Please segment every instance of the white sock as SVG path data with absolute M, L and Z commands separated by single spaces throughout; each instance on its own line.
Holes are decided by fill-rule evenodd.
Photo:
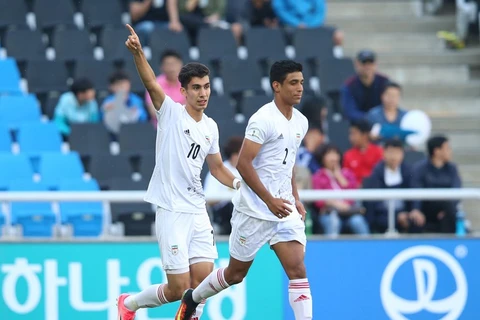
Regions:
M 213 271 L 208 277 L 204 279 L 196 289 L 194 289 L 192 297 L 194 301 L 198 303 L 205 299 L 209 298 L 214 295 L 228 288 L 229 286 L 224 277 L 224 268 L 220 268 Z
M 203 310 L 205 306 L 206 300 L 202 300 L 198 306 L 197 307 L 191 318 L 191 320 L 200 320 L 202 313 L 203 315 Z
M 140 308 L 152 308 L 160 306 L 170 302 L 165 298 L 164 292 L 164 288 L 166 284 L 161 284 L 159 285 L 152 285 L 144 290 L 137 294 L 128 296 L 124 301 L 125 305 L 129 310 L 136 311 Z
M 310 289 L 308 279 L 300 279 L 290 280 L 288 292 L 289 292 L 289 301 L 294 313 L 296 320 L 303 320 L 312 319 L 313 315 L 312 306 L 312 298 Z

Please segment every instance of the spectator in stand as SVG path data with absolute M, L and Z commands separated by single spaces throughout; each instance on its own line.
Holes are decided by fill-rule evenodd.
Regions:
M 180 93 L 181 85 L 178 79 L 178 76 L 182 67 L 183 63 L 181 55 L 177 52 L 173 50 L 166 50 L 161 54 L 160 65 L 160 70 L 161 74 L 157 77 L 157 81 L 163 89 L 166 95 L 170 97 L 174 101 L 183 104 L 185 103 L 185 97 Z M 156 111 L 154 107 L 148 91 L 145 92 L 145 102 L 152 121 L 156 124 Z
M 354 174 L 359 185 L 362 185 L 363 179 L 369 177 L 373 169 L 383 158 L 383 151 L 381 147 L 371 143 L 370 138 L 371 125 L 365 120 L 353 121 L 350 127 L 349 136 L 350 141 L 353 147 L 344 153 L 343 166 L 351 170 Z
M 250 0 L 245 3 L 245 7 L 242 16 L 243 20 L 245 20 L 247 25 L 253 27 L 258 27 L 275 28 L 279 26 L 278 19 L 272 7 L 272 0 Z
M 60 97 L 54 112 L 54 120 L 65 140 L 70 135 L 70 123 L 90 123 L 99 121 L 99 115 L 98 104 L 95 98 L 96 93 L 92 83 L 89 79 L 81 78 L 74 81 L 69 92 L 63 93 Z
M 101 108 L 103 120 L 107 128 L 114 134 L 118 134 L 120 129 L 121 124 L 126 123 L 144 122 L 147 121 L 147 115 L 142 98 L 131 92 L 131 82 L 127 74 L 122 71 L 117 71 L 111 75 L 109 81 L 111 94 L 105 98 Z
M 389 189 L 393 188 L 402 189 L 411 188 L 411 179 L 412 175 L 411 168 L 404 160 L 404 153 L 403 144 L 400 140 L 390 139 L 385 142 L 384 151 L 384 160 L 377 164 L 370 177 L 364 180 L 364 188 L 383 189 Z M 366 217 L 369 223 L 372 232 L 384 233 L 388 227 L 388 201 L 365 201 L 364 205 L 366 209 Z M 411 201 L 396 200 L 395 203 L 396 227 L 404 231 L 408 231 L 409 223 L 409 217 L 411 209 Z
M 178 8 L 178 0 L 130 0 L 129 9 L 131 20 L 134 25 L 136 32 L 140 36 L 142 43 L 148 44 L 149 39 L 149 35 L 153 32 L 155 28 L 168 28 L 173 31 L 178 32 L 182 31 L 183 27 L 180 22 Z
M 434 136 L 428 140 L 427 146 L 429 158 L 419 162 L 414 166 L 412 188 L 461 188 L 461 180 L 456 165 L 451 162 L 452 156 L 451 148 L 447 138 L 443 136 Z M 456 230 L 456 216 L 458 201 L 452 201 L 448 200 L 442 201 L 418 201 L 413 201 L 413 210 L 410 214 L 410 218 L 417 227 L 426 232 L 454 233 Z
M 314 156 L 315 151 L 323 144 L 324 140 L 324 136 L 321 127 L 310 124 L 307 132 L 303 140 L 303 146 L 299 148 L 297 155 L 296 162 L 296 166 L 299 167 L 308 168 L 311 174 L 315 173 L 320 169 L 320 165 Z
M 374 107 L 381 105 L 381 96 L 389 79 L 386 77 L 377 73 L 376 54 L 370 50 L 362 50 L 357 55 L 355 65 L 357 74 L 347 79 L 341 89 L 341 102 L 346 116 L 350 121 L 364 118 L 367 113 Z
M 279 19 L 281 24 L 286 27 L 297 28 L 306 28 L 327 27 L 324 26 L 327 10 L 326 0 L 272 0 L 273 9 Z M 342 31 L 331 27 L 326 28 L 332 28 L 333 36 L 333 43 L 339 47 L 343 44 L 344 35 Z
M 399 107 L 401 95 L 401 87 L 399 84 L 392 82 L 387 83 L 381 96 L 382 104 L 368 111 L 366 118 L 373 127 L 371 138 L 384 140 L 394 138 L 405 141 L 407 131 L 401 130 L 400 126 L 402 119 L 407 112 L 407 111 Z
M 356 204 L 354 200 L 322 200 L 314 202 L 314 204 L 319 213 L 319 220 L 326 235 L 337 235 L 341 232 L 343 225 L 347 225 L 353 233 L 364 235 L 369 233 L 368 223 L 363 215 L 364 209 Z M 341 168 L 340 153 L 339 149 L 331 144 L 326 144 L 320 148 L 316 154 L 317 161 L 321 164 L 322 168 L 313 175 L 312 182 L 313 189 L 329 190 L 358 189 L 358 184 L 352 171 L 347 168 Z
M 222 201 L 218 202 L 207 202 L 213 213 L 213 221 L 217 228 L 217 233 L 227 235 L 231 233 L 231 226 L 230 222 L 233 210 L 233 205 L 231 201 Z M 224 148 L 224 152 L 226 159 L 223 164 L 236 176 L 240 176 L 236 168 L 238 161 L 238 155 L 242 146 L 243 138 L 234 136 L 230 138 Z M 213 175 L 209 172 L 205 179 L 204 189 L 206 197 L 216 196 L 216 195 L 227 192 L 233 192 L 234 190 L 225 186 L 212 176 Z

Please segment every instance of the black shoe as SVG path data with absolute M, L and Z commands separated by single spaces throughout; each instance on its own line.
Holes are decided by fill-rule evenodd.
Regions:
M 196 309 L 199 304 L 193 300 L 192 293 L 193 293 L 193 289 L 189 289 L 184 292 L 181 302 L 180 306 L 175 317 L 175 320 L 190 320 Z

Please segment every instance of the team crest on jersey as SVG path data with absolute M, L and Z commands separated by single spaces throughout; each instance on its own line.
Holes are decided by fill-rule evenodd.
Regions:
M 296 133 L 296 138 L 299 139 L 301 138 L 301 134 L 300 133 Z
M 172 245 L 171 247 L 171 251 L 173 255 L 177 255 L 178 253 L 178 245 Z
M 246 237 L 242 236 L 240 236 L 239 239 L 240 244 L 243 246 L 245 245 L 247 240 Z

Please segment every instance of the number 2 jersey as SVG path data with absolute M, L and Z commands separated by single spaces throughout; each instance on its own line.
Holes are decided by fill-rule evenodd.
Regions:
M 158 120 L 156 142 L 156 156 L 155 167 L 144 200 L 167 210 L 182 213 L 196 213 L 200 214 L 206 212 L 206 204 L 200 175 L 207 154 L 215 154 L 219 152 L 218 135 L 218 127 L 214 120 L 204 114 L 202 120 L 197 123 L 187 112 L 185 106 L 173 101 L 170 97 L 166 96 L 161 108 L 157 113 Z
M 294 205 L 295 201 L 292 191 L 292 177 L 297 151 L 308 129 L 308 120 L 301 112 L 294 108 L 290 121 L 286 118 L 272 101 L 262 107 L 250 118 L 246 129 L 245 138 L 262 145 L 257 155 L 253 161 L 253 166 L 263 184 L 273 197 L 288 200 Z M 237 211 L 262 220 L 278 221 L 279 219 L 269 210 L 267 206 L 246 183 L 243 183 L 239 191 L 235 196 L 233 202 Z M 281 221 L 297 218 L 293 214 Z

